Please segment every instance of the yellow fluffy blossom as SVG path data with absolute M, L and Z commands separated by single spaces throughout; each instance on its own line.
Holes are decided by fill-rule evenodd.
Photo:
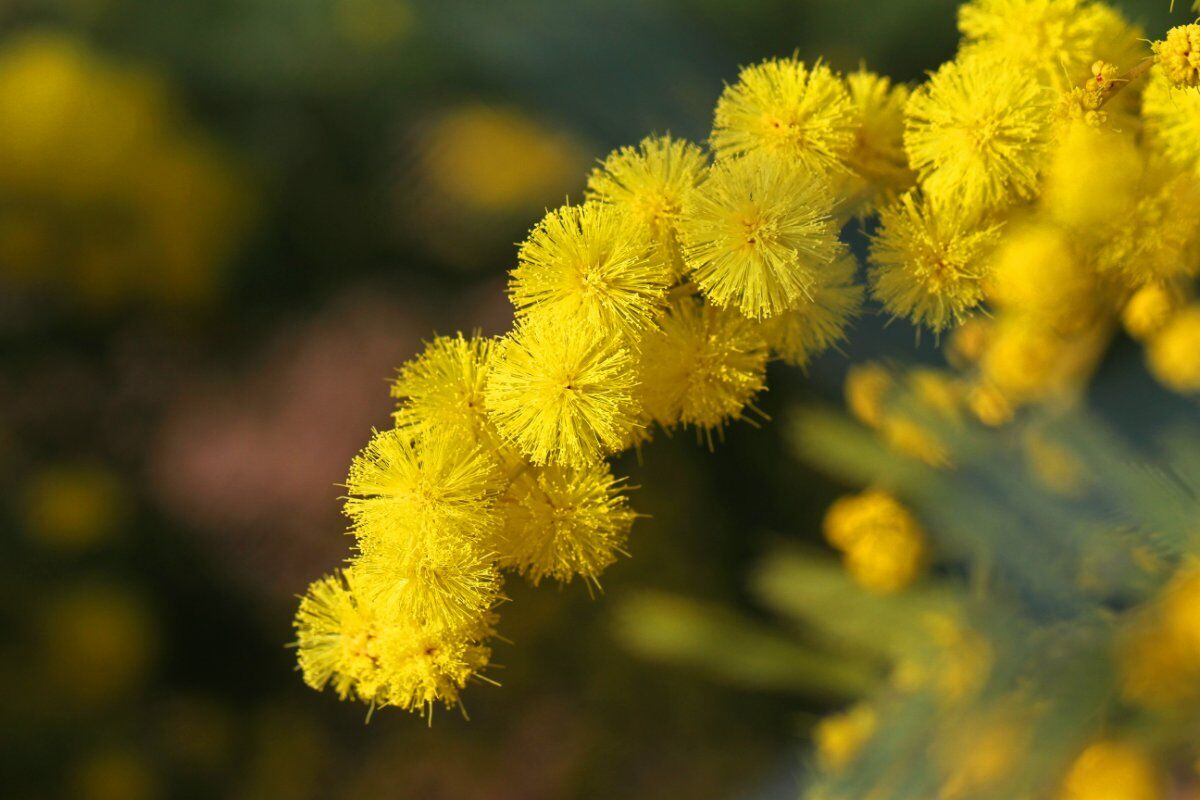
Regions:
M 990 251 L 998 239 L 998 227 L 972 223 L 956 204 L 942 206 L 909 193 L 880 213 L 880 228 L 871 241 L 870 258 L 873 268 L 870 274 L 872 293 L 892 315 L 909 318 L 915 325 L 923 325 L 938 333 L 965 318 L 983 299 L 983 285 Z
M 847 406 L 853 416 L 863 423 L 873 428 L 880 428 L 884 422 L 885 401 L 894 384 L 891 374 L 883 365 L 875 363 L 867 363 L 853 366 L 848 371 L 845 383 L 845 393 Z
M 502 478 L 493 455 L 456 432 L 443 430 L 415 440 L 403 428 L 378 432 L 352 462 L 346 486 L 350 495 L 346 502 L 346 513 L 354 522 L 354 530 L 365 551 L 394 542 L 403 548 L 422 544 L 434 538 L 451 537 L 478 539 L 489 534 L 498 520 L 491 503 L 502 488 Z
M 480 440 L 488 426 L 483 397 L 488 367 L 497 340 L 475 336 L 467 338 L 460 334 L 454 336 L 438 336 L 426 345 L 424 352 L 404 365 L 391 385 L 391 396 L 399 401 L 393 416 L 397 427 L 408 430 L 415 438 L 438 430 L 453 430 L 466 433 Z
M 705 304 L 692 297 L 683 297 L 676 302 L 662 322 L 661 330 L 647 337 L 644 343 L 640 367 L 642 384 L 639 391 L 647 415 L 666 428 L 679 424 L 709 431 L 719 428 L 731 419 L 738 419 L 756 394 L 765 387 L 765 368 L 768 356 L 767 346 L 757 326 L 734 311 Z
M 308 685 L 319 690 L 330 684 L 341 699 L 356 696 L 369 702 L 376 700 L 383 685 L 378 662 L 378 644 L 379 626 L 372 606 L 362 602 L 353 589 L 352 574 L 327 576 L 313 583 L 302 599 L 296 616 L 297 640 L 299 651 L 299 666 Z
M 1029 74 L 1005 61 L 979 56 L 965 56 L 944 65 L 913 93 L 906 108 L 905 148 L 925 192 L 939 203 L 958 205 L 966 215 L 997 210 L 1015 201 L 1033 198 L 1049 141 L 1053 94 L 1029 79 Z
M 576 576 L 597 585 L 599 576 L 621 554 L 635 515 L 621 489 L 621 484 L 604 463 L 578 469 L 556 467 L 532 468 L 517 477 L 501 502 L 507 518 L 496 547 L 501 566 L 517 569 L 535 584 L 548 577 L 566 583 Z
M 846 82 L 856 114 L 854 143 L 845 160 L 850 170 L 849 174 L 835 178 L 837 193 L 851 206 L 847 210 L 853 213 L 869 213 L 913 186 L 916 176 L 909 167 L 903 143 L 904 125 L 904 110 L 910 94 L 909 87 L 902 85 L 893 85 L 890 79 L 861 68 L 846 76 Z
M 1108 797 L 1120 800 L 1165 800 L 1166 795 L 1163 777 L 1157 765 L 1141 748 L 1130 743 L 1117 741 L 1100 741 L 1088 746 L 1072 763 L 1059 796 L 1060 800 L 1091 800 Z
M 1169 30 L 1164 40 L 1153 43 L 1153 51 L 1157 58 L 1157 62 L 1168 81 L 1175 86 L 1192 87 L 1200 86 L 1200 24 L 1193 23 L 1188 25 L 1178 26 Z
M 628 350 L 610 336 L 578 324 L 542 322 L 531 318 L 503 339 L 494 358 L 484 396 L 489 414 L 501 435 L 539 465 L 585 466 L 620 448 L 637 422 L 632 394 L 635 383 L 635 360 Z
M 687 141 L 666 136 L 652 136 L 644 139 L 635 147 L 624 147 L 611 153 L 588 177 L 588 199 L 615 206 L 634 218 L 649 234 L 672 272 L 677 275 L 682 273 L 684 268 L 678 240 L 678 222 L 684 198 L 703 178 L 707 165 L 707 157 L 701 148 Z
M 342 699 L 354 697 L 374 705 L 393 706 L 428 714 L 436 701 L 451 706 L 457 703 L 460 689 L 486 666 L 491 652 L 482 643 L 491 633 L 489 617 L 457 631 L 431 628 L 364 600 L 358 593 L 358 580 L 352 569 L 345 574 L 326 577 L 314 583 L 302 600 L 295 620 L 300 667 L 307 683 L 318 690 L 329 683 Z
M 878 716 L 871 706 L 860 703 L 843 712 L 827 716 L 819 721 L 813 732 L 818 762 L 822 769 L 831 773 L 839 773 L 852 763 L 864 746 L 873 737 L 878 725 Z
M 619 335 L 633 340 L 654 323 L 662 308 L 665 291 L 672 278 L 662 257 L 653 253 L 647 233 L 632 214 L 615 206 L 592 203 L 577 206 L 567 205 L 548 213 L 519 248 L 518 265 L 511 273 L 510 294 L 518 319 L 533 316 L 566 324 L 587 326 L 607 337 Z
M 1091 273 L 1076 255 L 1066 234 L 1051 225 L 1028 225 L 1009 232 L 995 254 L 988 281 L 988 296 L 998 307 L 1012 313 L 1026 314 L 1061 330 L 1077 329 L 1092 323 L 1095 294 L 1097 290 Z
M 1200 175 L 1200 86 L 1182 87 L 1173 86 L 1163 73 L 1155 70 L 1144 91 L 1142 112 L 1148 138 L 1152 147 L 1176 165 Z
M 1097 259 L 1097 264 L 1102 271 L 1132 286 L 1138 286 L 1151 280 L 1168 280 L 1195 275 L 1200 268 L 1197 250 L 1200 245 L 1200 215 L 1180 212 L 1184 209 L 1200 208 L 1200 173 L 1180 172 L 1174 169 L 1164 168 L 1150 171 L 1145 177 L 1131 206 L 1107 227 Z
M 1151 340 L 1146 349 L 1151 372 L 1165 386 L 1178 392 L 1200 393 L 1200 305 L 1192 305 L 1175 314 L 1169 323 Z
M 1027 81 L 1032 77 L 1061 89 L 1078 82 L 1103 48 L 1113 46 L 1113 38 L 1122 32 L 1110 9 L 1102 4 L 1083 0 L 973 0 L 959 7 L 958 20 L 967 51 L 1001 55 L 1010 60 Z
M 681 225 L 685 261 L 706 296 L 718 306 L 733 306 L 750 318 L 764 319 L 796 308 L 812 297 L 822 272 L 844 251 L 831 218 L 833 199 L 824 180 L 771 156 L 755 155 L 716 163 L 699 189 L 685 204 Z
M 852 255 L 848 254 L 835 262 L 820 274 L 811 299 L 794 309 L 767 320 L 763 326 L 763 331 L 773 352 L 784 361 L 795 366 L 805 366 L 810 359 L 843 339 L 850 320 L 857 315 L 862 305 L 863 293 L 862 287 L 853 281 L 858 264 Z
M 1071 124 L 1060 131 L 1048 161 L 1040 204 L 1049 218 L 1092 240 L 1126 215 L 1130 198 L 1136 191 L 1143 172 L 1143 160 L 1133 136 L 1128 131 L 1115 131 L 1092 127 L 1085 124 Z
M 896 592 L 910 585 L 920 573 L 925 557 L 925 536 L 914 516 L 890 494 L 876 490 L 870 490 L 857 495 L 841 498 L 831 506 L 825 517 L 823 529 L 826 540 L 843 552 L 847 571 L 864 589 L 883 594 Z
M 1151 282 L 1141 287 L 1130 296 L 1122 308 L 1121 321 L 1124 328 L 1131 337 L 1140 341 L 1148 341 L 1163 329 L 1172 316 L 1185 302 L 1186 296 L 1183 290 L 1176 285 L 1157 282 Z
M 1164 593 L 1162 599 L 1162 608 L 1165 625 L 1172 639 L 1180 644 L 1185 653 L 1200 667 L 1200 566 L 1193 560 L 1184 565 L 1173 578 Z
M 770 60 L 742 69 L 737 83 L 726 87 L 716 105 L 712 146 L 719 160 L 762 151 L 780 158 L 786 163 L 804 167 L 806 171 L 830 172 L 840 169 L 854 142 L 855 109 L 845 86 L 827 66 L 819 63 L 810 67 L 794 57 Z

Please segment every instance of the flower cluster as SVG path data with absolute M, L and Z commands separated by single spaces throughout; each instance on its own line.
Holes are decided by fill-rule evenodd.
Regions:
M 504 337 L 437 337 L 394 381 L 395 428 L 377 433 L 353 464 L 347 485 L 356 553 L 343 573 L 314 583 L 297 615 L 301 667 L 308 684 L 373 704 L 422 711 L 458 703 L 461 689 L 487 666 L 505 574 L 593 582 L 621 554 L 635 515 L 605 459 L 650 441 L 655 431 L 689 428 L 710 442 L 729 423 L 751 414 L 771 357 L 801 366 L 842 339 L 868 293 L 886 312 L 948 339 L 957 372 L 912 375 L 912 388 L 945 415 L 972 413 L 991 425 L 1007 421 L 1021 405 L 1066 396 L 1088 376 L 1118 320 L 1147 346 L 1151 369 L 1168 387 L 1200 392 L 1200 307 L 1189 300 L 1200 258 L 1200 88 L 1194 79 L 1194 37 L 1189 27 L 1146 49 L 1140 32 L 1107 5 L 1089 0 L 972 0 L 960 9 L 961 52 L 913 88 L 862 69 L 847 75 L 793 55 L 745 67 L 718 99 L 708 148 L 664 134 L 615 151 L 593 169 L 583 201 L 548 212 L 521 244 L 509 283 L 515 326 Z M 895 591 L 911 581 L 923 563 L 923 536 L 910 514 L 883 495 L 867 495 L 831 516 L 830 541 L 845 551 L 851 570 L 877 591 Z M 851 405 L 896 448 L 937 466 L 948 462 L 940 442 L 912 416 L 883 407 L 892 375 L 869 369 L 852 378 Z M 872 230 L 865 280 L 842 231 Z

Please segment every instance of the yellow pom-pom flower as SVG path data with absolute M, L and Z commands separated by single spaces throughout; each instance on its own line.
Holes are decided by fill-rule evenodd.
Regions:
M 696 427 L 707 432 L 719 428 L 729 420 L 741 418 L 744 410 L 756 394 L 765 388 L 765 370 L 768 354 L 766 343 L 757 326 L 734 311 L 705 304 L 692 297 L 683 297 L 676 302 L 662 322 L 662 330 L 645 338 L 640 365 L 641 383 L 639 392 L 646 414 L 666 428 L 678 424 Z
M 938 333 L 963 319 L 983 300 L 989 253 L 1000 237 L 998 226 L 975 223 L 958 205 L 936 205 L 931 200 L 909 193 L 881 212 L 879 229 L 872 240 L 870 250 L 872 293 L 893 316 L 905 317 Z
M 614 478 L 607 465 L 601 463 L 578 469 L 555 467 L 532 468 L 516 477 L 503 501 L 507 519 L 496 548 L 501 565 L 517 569 L 535 584 L 548 577 L 565 583 L 577 576 L 597 586 L 600 574 L 621 554 L 636 514 L 621 491 L 621 481 Z
M 1181 87 L 1173 86 L 1167 77 L 1159 70 L 1155 70 L 1143 93 L 1143 116 L 1148 140 L 1155 151 L 1165 156 L 1172 163 L 1200 175 L 1200 86 Z
M 742 69 L 737 83 L 726 87 L 716 105 L 712 146 L 719 160 L 762 151 L 780 158 L 786 163 L 802 166 L 807 171 L 830 172 L 840 170 L 854 142 L 855 109 L 845 86 L 826 65 L 818 63 L 810 67 L 795 57 L 769 60 Z
M 821 273 L 811 299 L 797 308 L 767 320 L 763 325 L 763 332 L 774 354 L 789 364 L 803 367 L 813 357 L 844 339 L 848 323 L 860 312 L 864 289 L 853 281 L 858 264 L 853 255 L 845 255 Z
M 685 260 L 705 295 L 716 305 L 734 307 L 749 318 L 764 319 L 796 308 L 812 298 L 821 274 L 844 251 L 831 218 L 833 200 L 826 182 L 807 171 L 791 167 L 773 157 L 757 155 L 717 163 L 699 189 L 686 202 L 681 224 Z
M 1088 746 L 1072 763 L 1059 796 L 1060 800 L 1093 800 L 1097 798 L 1118 798 L 1122 800 L 1162 800 L 1166 797 L 1163 777 L 1154 761 L 1140 748 L 1128 743 L 1115 741 L 1101 741 Z
M 837 195 L 845 195 L 851 213 L 869 213 L 913 186 L 916 176 L 910 168 L 904 146 L 904 111 L 910 95 L 909 87 L 902 85 L 893 85 L 890 79 L 862 68 L 846 76 L 846 82 L 856 114 L 854 142 L 845 160 L 851 172 L 843 177 L 835 176 Z
M 989 300 L 1008 312 L 1028 315 L 1061 330 L 1077 329 L 1092 323 L 1097 289 L 1091 272 L 1075 253 L 1066 234 L 1051 225 L 1026 225 L 1009 232 L 995 254 L 987 283 Z
M 845 770 L 855 759 L 864 746 L 874 735 L 878 726 L 878 716 L 872 707 L 861 703 L 843 712 L 828 716 L 820 720 L 813 732 L 818 761 L 823 770 L 836 774 Z
M 1168 81 L 1175 86 L 1190 87 L 1200 87 L 1200 24 L 1194 23 L 1188 25 L 1178 26 L 1169 30 L 1164 40 L 1153 43 L 1153 51 L 1157 58 L 1157 62 Z
M 299 654 L 298 660 L 305 682 L 314 689 L 321 690 L 330 684 L 341 699 L 355 698 L 370 702 L 380 700 L 383 681 L 378 662 L 378 643 L 379 629 L 373 607 L 363 603 L 353 590 L 352 574 L 327 576 L 313 583 L 301 600 L 295 621 Z
M 1180 393 L 1200 393 L 1200 305 L 1192 305 L 1178 312 L 1164 328 L 1150 342 L 1147 349 L 1149 367 L 1154 376 L 1165 386 Z
M 1100 270 L 1134 288 L 1150 281 L 1166 281 L 1194 276 L 1200 268 L 1197 249 L 1200 244 L 1200 214 L 1190 213 L 1189 209 L 1200 208 L 1200 173 L 1182 172 L 1167 167 L 1149 170 L 1127 209 L 1104 229 L 1096 261 Z
M 1126 332 L 1133 338 L 1140 341 L 1147 341 L 1157 334 L 1165 326 L 1172 316 L 1185 302 L 1186 296 L 1179 286 L 1155 282 L 1151 282 L 1141 287 L 1128 298 L 1121 311 L 1121 322 Z
M 503 339 L 497 351 L 485 391 L 486 409 L 501 435 L 539 465 L 586 466 L 621 448 L 635 425 L 637 408 L 632 395 L 635 384 L 635 359 L 628 350 L 608 334 L 579 324 L 541 321 L 531 318 Z
M 701 148 L 687 141 L 666 136 L 652 136 L 645 139 L 636 147 L 625 147 L 613 152 L 589 176 L 587 189 L 589 200 L 612 205 L 637 220 L 654 242 L 673 273 L 682 274 L 683 265 L 678 238 L 678 223 L 684 197 L 703 179 L 708 160 Z
M 823 531 L 828 542 L 844 553 L 846 569 L 859 585 L 870 591 L 884 594 L 896 592 L 910 585 L 920 573 L 925 557 L 925 536 L 919 524 L 910 512 L 891 495 L 877 490 L 869 490 L 860 494 L 841 498 L 830 507 L 824 520 Z
M 360 591 L 360 579 L 353 567 L 340 575 L 328 576 L 312 584 L 300 604 L 295 620 L 299 665 L 306 683 L 319 690 L 330 684 L 341 699 L 358 699 L 374 706 L 394 706 L 428 715 L 437 701 L 449 707 L 459 703 L 459 691 L 487 666 L 491 651 L 482 643 L 493 634 L 494 617 L 488 614 L 458 629 L 424 625 L 389 607 L 368 601 Z
M 391 386 L 391 396 L 399 401 L 397 410 L 393 414 L 397 427 L 408 431 L 416 438 L 437 430 L 453 430 L 471 434 L 480 440 L 489 425 L 482 400 L 489 362 L 497 340 L 478 336 L 467 338 L 459 334 L 455 336 L 439 336 L 427 344 L 423 353 L 403 366 Z
M 653 252 L 647 231 L 642 230 L 638 219 L 622 208 L 589 202 L 581 206 L 564 206 L 545 215 L 520 248 L 517 267 L 512 271 L 509 291 L 519 319 L 532 316 L 574 325 L 585 325 L 607 336 L 620 335 L 632 340 L 653 325 L 663 306 L 663 297 L 672 277 L 664 260 Z
M 1060 131 L 1051 152 L 1044 178 L 1040 206 L 1054 221 L 1089 239 L 1106 230 L 1124 215 L 1143 173 L 1143 157 L 1131 134 L 1081 124 L 1071 124 Z
M 1000 54 L 1011 61 L 1026 81 L 1032 69 L 1034 78 L 1063 89 L 1080 81 L 1103 48 L 1113 48 L 1113 38 L 1120 34 L 1119 20 L 1105 5 L 1085 0 L 973 0 L 959 7 L 958 24 L 968 52 L 983 51 L 989 54 Z
M 959 205 L 966 214 L 991 211 L 1034 196 L 1049 141 L 1053 94 L 1029 79 L 1028 73 L 1005 61 L 979 56 L 965 56 L 944 65 L 910 97 L 906 110 L 905 148 L 925 192 L 940 203 Z
M 503 487 L 498 465 L 490 453 L 456 432 L 441 430 L 417 439 L 401 428 L 376 433 L 367 445 L 353 460 L 346 485 L 350 495 L 346 502 L 346 513 L 354 522 L 354 531 L 364 552 L 393 545 L 405 548 L 453 538 L 477 540 L 490 534 L 498 520 L 492 503 Z

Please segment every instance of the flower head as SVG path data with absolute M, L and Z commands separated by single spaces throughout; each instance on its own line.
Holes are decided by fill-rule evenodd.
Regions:
M 1143 116 L 1149 141 L 1154 150 L 1163 155 L 1172 163 L 1200 175 L 1200 86 L 1181 87 L 1173 86 L 1164 74 L 1156 70 L 1146 86 L 1143 96 Z
M 906 317 L 939 333 L 962 319 L 982 301 L 988 254 L 998 239 L 999 227 L 977 224 L 963 215 L 960 207 L 952 205 L 940 206 L 909 193 L 881 212 L 879 230 L 872 240 L 870 250 L 872 292 L 892 315 Z
M 611 153 L 600 166 L 593 170 L 588 179 L 588 199 L 614 206 L 633 218 L 646 230 L 673 272 L 679 275 L 683 270 L 677 227 L 684 197 L 703 179 L 707 164 L 707 157 L 699 147 L 689 142 L 667 136 L 646 137 L 635 147 L 624 147 Z
M 892 496 L 882 491 L 870 490 L 860 494 L 841 498 L 830 507 L 824 521 L 824 534 L 829 543 L 843 552 L 847 571 L 863 588 L 880 593 L 893 593 L 911 584 L 921 569 L 925 555 L 925 535 L 913 515 Z
M 506 523 L 500 534 L 497 547 L 501 564 L 519 570 L 535 584 L 548 577 L 565 583 L 577 576 L 593 584 L 621 552 L 636 515 L 621 490 L 621 481 L 614 478 L 607 465 L 600 463 L 577 469 L 554 467 L 533 468 L 516 477 L 505 498 Z
M 1125 798 L 1129 800 L 1156 800 L 1163 797 L 1164 779 L 1157 765 L 1142 749 L 1131 744 L 1115 741 L 1101 741 L 1088 746 L 1073 762 L 1065 780 L 1059 800 L 1084 800 L 1104 796 Z
M 354 521 L 354 530 L 364 551 L 395 548 L 405 550 L 456 540 L 475 541 L 487 535 L 498 521 L 491 503 L 502 488 L 502 479 L 494 456 L 456 431 L 439 430 L 415 440 L 407 430 L 395 429 L 376 433 L 365 448 L 352 462 L 346 485 L 350 495 L 346 502 L 346 513 Z
M 1151 371 L 1162 384 L 1180 393 L 1200 393 L 1200 305 L 1192 305 L 1178 312 L 1171 320 L 1150 342 L 1148 348 L 1148 360 Z
M 639 391 L 646 414 L 665 427 L 681 424 L 711 431 L 731 419 L 739 418 L 752 398 L 765 387 L 765 370 L 768 354 L 766 344 L 757 326 L 734 311 L 705 304 L 692 296 L 677 300 L 662 323 L 662 330 L 648 337 L 643 346 L 640 368 L 642 382 Z
M 756 155 L 717 163 L 701 186 L 687 201 L 680 225 L 686 263 L 706 296 L 718 306 L 733 306 L 749 318 L 767 318 L 798 307 L 810 300 L 822 273 L 843 252 L 831 216 L 834 201 L 825 182 L 810 172 L 789 166 L 770 156 Z
M 511 272 L 510 295 L 519 318 L 534 316 L 574 324 L 584 324 L 608 336 L 623 336 L 633 340 L 654 323 L 663 306 L 662 299 L 671 278 L 664 260 L 653 253 L 647 233 L 637 218 L 624 208 L 590 202 L 581 206 L 566 205 L 545 215 L 520 248 L 517 267 Z
M 1153 43 L 1153 49 L 1163 73 L 1169 82 L 1175 86 L 1190 87 L 1200 86 L 1200 22 L 1187 25 L 1178 26 L 1169 30 L 1164 40 Z
M 719 160 L 761 151 L 780 158 L 786 163 L 800 165 L 808 171 L 829 172 L 839 170 L 854 141 L 855 110 L 846 89 L 836 75 L 825 65 L 819 63 L 811 67 L 794 58 L 773 59 L 742 69 L 737 83 L 726 87 L 716 106 L 712 145 Z
M 914 185 L 915 175 L 909 166 L 903 143 L 904 125 L 904 111 L 910 95 L 910 89 L 904 85 L 893 85 L 890 79 L 862 68 L 846 76 L 846 82 L 855 110 L 855 133 L 854 142 L 845 159 L 851 173 L 834 179 L 839 195 L 847 195 L 855 211 L 861 213 L 875 211 L 879 203 L 888 201 Z
M 811 298 L 795 309 L 767 320 L 763 325 L 763 332 L 773 352 L 784 361 L 795 366 L 804 366 L 810 359 L 843 339 L 849 322 L 860 312 L 864 288 L 853 281 L 858 265 L 856 259 L 848 253 L 821 273 Z
M 1032 69 L 1037 78 L 1060 89 L 1079 82 L 1091 64 L 1104 48 L 1112 48 L 1115 39 L 1129 28 L 1106 5 L 1085 0 L 972 0 L 958 8 L 958 26 L 963 35 L 967 51 L 1003 55 L 1023 74 Z
M 530 318 L 501 341 L 484 393 L 489 415 L 502 436 L 539 465 L 585 466 L 622 447 L 635 423 L 636 406 L 632 397 L 635 361 L 629 351 L 607 333 L 579 324 Z
M 403 366 L 391 386 L 391 396 L 400 401 L 393 415 L 397 426 L 418 437 L 436 430 L 453 430 L 469 432 L 478 437 L 488 424 L 483 404 L 483 392 L 489 362 L 497 340 L 476 336 L 467 339 L 461 333 L 455 336 L 439 336 L 427 344 L 424 352 Z
M 1014 201 L 1033 197 L 1049 139 L 1053 94 L 1029 79 L 1027 74 L 1008 62 L 976 55 L 963 57 L 943 65 L 925 84 L 914 92 L 906 108 L 905 146 L 925 192 L 937 201 L 959 205 L 968 213 L 986 212 L 999 209 Z

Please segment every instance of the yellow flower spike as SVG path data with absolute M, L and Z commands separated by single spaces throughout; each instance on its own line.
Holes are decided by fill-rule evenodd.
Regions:
M 726 87 L 716 106 L 711 145 L 719 160 L 760 152 L 778 157 L 786 163 L 799 165 L 807 172 L 827 173 L 840 170 L 854 143 L 855 108 L 846 87 L 826 65 L 818 63 L 811 67 L 794 57 L 768 60 L 741 70 L 737 84 Z
M 846 569 L 858 584 L 869 591 L 881 594 L 894 593 L 910 585 L 920 573 L 925 557 L 925 536 L 914 516 L 890 494 L 876 490 L 869 490 L 860 494 L 839 499 L 828 510 L 823 525 L 824 538 L 844 553 Z
M 802 368 L 815 356 L 843 340 L 849 323 L 861 310 L 864 289 L 853 281 L 859 263 L 849 253 L 821 273 L 811 299 L 797 308 L 772 318 L 763 323 L 763 332 L 774 354 L 785 362 Z
M 487 412 L 503 438 L 516 446 L 537 465 L 586 466 L 621 448 L 629 439 L 630 430 L 637 424 L 637 407 L 633 397 L 636 363 L 633 355 L 611 335 L 581 325 L 528 319 L 502 340 L 497 351 L 485 391 Z
M 584 325 L 604 336 L 635 340 L 642 332 L 653 326 L 663 307 L 671 275 L 663 257 L 653 251 L 648 234 L 633 215 L 623 208 L 593 203 L 565 207 L 549 212 L 530 234 L 518 252 L 518 265 L 511 273 L 509 292 L 519 320 L 534 316 L 571 325 Z
M 1185 291 L 1177 285 L 1151 282 L 1138 289 L 1126 300 L 1121 312 L 1121 322 L 1126 332 L 1134 339 L 1145 342 L 1154 337 L 1169 321 L 1171 317 L 1186 301 Z
M 460 333 L 455 336 L 439 336 L 428 343 L 423 353 L 404 365 L 391 385 L 391 396 L 399 401 L 393 416 L 397 427 L 408 431 L 416 438 L 436 430 L 468 431 L 480 438 L 489 425 L 483 403 L 483 393 L 490 361 L 497 340 L 478 336 L 467 338 Z
M 646 413 L 665 428 L 678 424 L 696 427 L 709 434 L 731 420 L 742 418 L 744 410 L 758 392 L 764 389 L 768 350 L 758 326 L 733 311 L 708 305 L 693 297 L 683 297 L 676 301 L 663 321 L 661 330 L 647 337 L 643 344 L 640 366 L 642 384 L 639 391 Z
M 841 773 L 855 760 L 865 744 L 873 737 L 878 726 L 878 716 L 872 707 L 864 703 L 859 703 L 847 710 L 821 719 L 813 731 L 818 763 L 824 771 L 835 774 Z
M 838 197 L 845 197 L 850 205 L 849 212 L 860 214 L 871 213 L 914 185 L 916 175 L 909 167 L 903 143 L 904 123 L 904 110 L 910 95 L 909 87 L 902 85 L 893 85 L 890 79 L 861 68 L 845 78 L 856 114 L 854 143 L 845 160 L 850 172 L 843 176 L 834 176 Z
M 905 148 L 925 193 L 941 204 L 959 206 L 965 215 L 994 212 L 1018 201 L 1034 197 L 1050 140 L 1054 95 L 1031 80 L 1028 73 L 1003 60 L 978 56 L 961 56 L 958 60 L 946 63 L 912 94 L 906 108 Z
M 1193 23 L 1188 25 L 1178 26 L 1169 30 L 1164 40 L 1154 42 L 1152 48 L 1162 72 L 1172 85 L 1184 87 L 1200 87 L 1200 24 Z
M 1059 800 L 1093 800 L 1097 798 L 1109 797 L 1121 800 L 1166 800 L 1165 784 L 1160 768 L 1142 749 L 1130 743 L 1115 741 L 1101 741 L 1089 745 L 1072 763 L 1059 796 Z
M 878 429 L 882 426 L 884 419 L 884 406 L 887 395 L 894 385 L 894 381 L 889 371 L 880 364 L 867 363 L 850 367 L 845 381 L 845 393 L 847 406 L 853 416 L 867 426 Z
M 455 432 L 438 431 L 414 441 L 406 430 L 395 429 L 377 433 L 352 463 L 346 485 L 349 492 L 345 510 L 354 523 L 354 531 L 364 552 L 380 549 L 406 549 L 429 546 L 456 539 L 474 542 L 490 534 L 499 520 L 492 502 L 504 486 L 497 462 L 489 452 Z
M 578 469 L 555 467 L 533 468 L 517 476 L 502 502 L 507 520 L 498 538 L 496 549 L 501 566 L 516 569 L 536 585 L 545 577 L 566 583 L 577 577 L 597 586 L 600 574 L 621 554 L 636 514 L 629 506 L 627 498 L 622 492 L 622 481 L 615 479 L 607 465 L 602 463 Z
M 1063 88 L 1080 81 L 1102 48 L 1112 46 L 1121 33 L 1128 35 L 1128 26 L 1106 6 L 1086 0 L 973 0 L 960 6 L 958 13 L 958 27 L 964 38 L 965 52 L 972 53 L 1000 54 L 1012 62 L 1019 72 L 1058 88 Z
M 707 156 L 701 148 L 687 141 L 666 136 L 652 136 L 644 139 L 635 147 L 624 147 L 611 153 L 589 176 L 587 190 L 589 200 L 614 206 L 635 219 L 647 231 L 675 276 L 682 275 L 684 268 L 678 237 L 678 224 L 684 198 L 702 179 L 707 168 Z
M 1159 382 L 1176 392 L 1185 393 L 1200 393 L 1200 304 L 1193 304 L 1174 315 L 1169 323 L 1156 335 L 1152 338 L 1147 347 L 1148 364 L 1152 373 Z
M 716 305 L 733 307 L 749 318 L 765 319 L 796 308 L 811 300 L 822 274 L 844 251 L 831 217 L 834 203 L 826 182 L 812 173 L 768 156 L 754 155 L 716 163 L 699 189 L 686 201 L 680 226 L 685 261 L 705 295 Z
M 873 266 L 869 275 L 872 293 L 893 316 L 909 318 L 913 323 L 939 333 L 965 318 L 984 299 L 983 282 L 986 277 L 990 252 L 999 239 L 999 226 L 979 223 L 963 214 L 957 205 L 936 206 L 931 200 L 909 193 L 881 212 L 879 229 L 870 242 L 870 260 Z
M 1154 151 L 1166 157 L 1171 163 L 1200 175 L 1200 86 L 1181 87 L 1173 86 L 1162 71 L 1155 70 L 1143 93 L 1142 111 L 1147 137 Z

